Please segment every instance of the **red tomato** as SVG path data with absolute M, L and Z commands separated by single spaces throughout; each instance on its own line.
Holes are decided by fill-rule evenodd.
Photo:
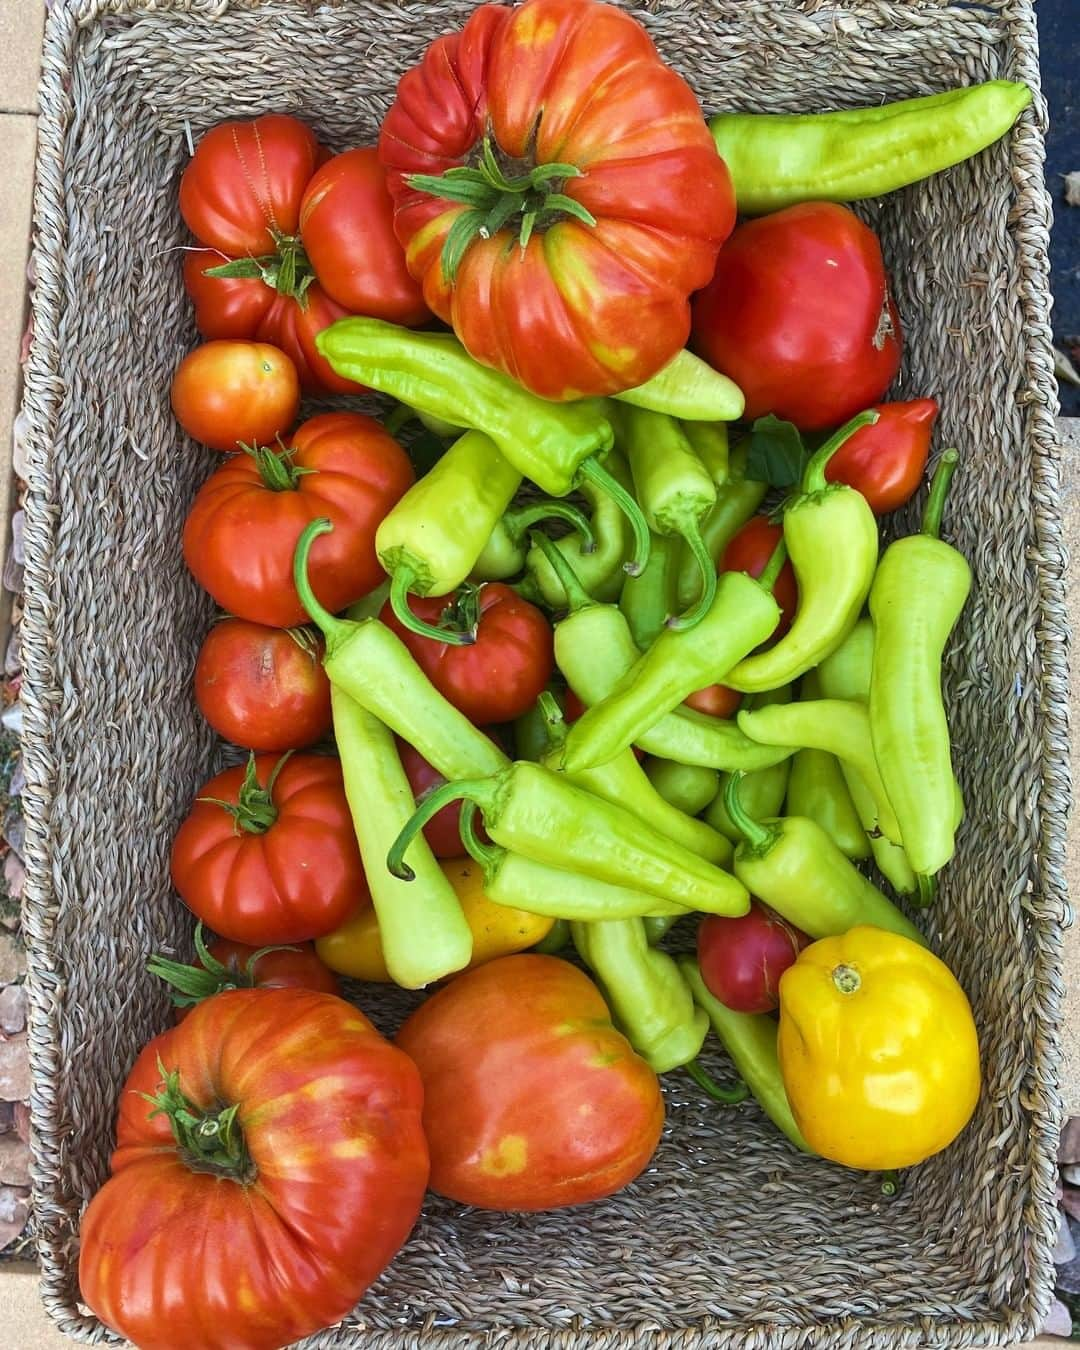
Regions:
M 332 932 L 357 910 L 371 903 L 344 789 L 340 762 L 325 756 L 297 754 L 290 756 L 252 756 L 247 765 L 228 769 L 204 785 L 174 840 L 171 861 L 172 879 L 178 893 L 200 920 L 230 940 L 258 946 L 311 940 Z
M 697 947 L 702 979 L 708 989 L 721 1003 L 735 1011 L 750 1013 L 767 1013 L 779 1008 L 779 978 L 795 961 L 800 951 L 810 942 L 810 938 L 760 901 L 753 899 L 749 911 L 737 918 L 710 915 L 703 919 L 698 930 Z
M 449 804 L 436 813 L 424 827 L 423 834 L 434 855 L 440 859 L 454 859 L 462 857 L 463 847 L 460 831 L 460 818 L 462 805 L 460 801 Z M 418 805 L 436 789 L 448 782 L 413 746 L 398 738 L 397 747 L 411 790 Z M 491 842 L 478 815 L 476 822 L 477 834 L 483 842 Z M 498 746 L 499 742 L 489 730 L 484 733 Z
M 330 611 L 337 612 L 377 588 L 385 576 L 376 556 L 374 540 L 378 525 L 415 479 L 407 454 L 375 420 L 358 413 L 340 412 L 320 414 L 303 423 L 291 437 L 288 454 L 237 455 L 218 468 L 197 493 L 183 531 L 184 556 L 195 578 L 230 614 L 274 627 L 296 626 L 307 619 L 292 580 L 293 555 L 299 535 L 311 520 L 326 516 L 335 529 L 314 541 L 309 574 L 317 596 Z
M 174 376 L 170 394 L 173 411 L 184 430 L 197 441 L 224 453 L 235 453 L 241 444 L 252 446 L 272 444 L 293 425 L 299 405 L 300 387 L 296 367 L 286 354 L 272 345 L 243 341 L 211 341 L 200 346 L 183 359 Z
M 433 685 L 456 707 L 477 725 L 512 721 L 532 707 L 549 682 L 554 666 L 552 627 L 541 611 L 506 585 L 494 581 L 452 597 L 409 597 L 410 609 L 425 622 L 437 624 L 448 608 L 462 608 L 473 601 L 478 612 L 475 643 L 464 646 L 443 643 L 407 630 L 395 616 L 388 600 L 379 617 L 402 639 Z
M 606 1005 L 592 982 L 576 967 L 550 956 L 518 955 L 498 959 L 452 979 L 406 1020 L 396 1042 L 416 1063 L 424 1083 L 424 1125 L 431 1151 L 431 1189 L 457 1202 L 495 1210 L 542 1210 L 591 1202 L 620 1190 L 642 1172 L 656 1148 L 664 1119 L 663 1100 L 655 1074 L 613 1026 Z
M 212 627 L 204 641 L 195 667 L 194 692 L 199 707 L 210 726 L 228 741 L 251 750 L 278 751 L 304 748 L 326 737 L 331 729 L 330 686 L 322 665 L 323 642 L 308 629 L 279 629 L 228 617 Z
M 928 458 L 932 431 L 940 408 L 934 398 L 911 401 L 879 404 L 875 408 L 879 415 L 878 423 L 860 428 L 830 459 L 825 474 L 827 481 L 844 483 L 857 489 L 867 500 L 875 515 L 884 515 L 909 501 L 920 485 Z
M 296 988 L 228 991 L 200 1005 L 183 1023 L 152 1040 L 140 1054 L 122 1091 L 111 1175 L 82 1218 L 79 1278 L 83 1300 L 120 1336 L 147 1350 L 276 1350 L 343 1318 L 397 1252 L 419 1215 L 428 1173 L 428 1152 L 421 1126 L 422 1087 L 416 1069 L 356 1008 L 333 996 Z
M 720 253 L 713 279 L 694 301 L 693 348 L 738 384 L 745 396 L 747 422 L 770 412 L 808 431 L 837 426 L 880 399 L 899 369 L 902 343 L 899 318 L 891 298 L 878 237 L 844 205 L 814 202 L 799 205 L 740 224 Z
M 744 572 L 755 578 L 761 575 L 783 535 L 782 526 L 771 523 L 766 515 L 755 515 L 731 538 L 722 557 L 720 571 Z M 785 562 L 773 589 L 773 594 L 782 611 L 780 621 L 771 642 L 789 628 L 797 608 L 798 598 L 797 582 L 790 562 Z
M 692 89 L 660 59 L 642 25 L 619 8 L 590 0 L 531 0 L 517 8 L 482 4 L 459 32 L 439 38 L 399 83 L 397 98 L 383 122 L 378 150 L 395 204 L 395 228 L 430 308 L 452 327 L 475 359 L 504 371 L 543 397 L 558 399 L 616 392 L 646 381 L 683 347 L 689 331 L 688 295 L 709 281 L 720 245 L 734 225 L 735 207 L 730 175 L 715 149 Z M 443 269 L 447 238 L 469 208 L 409 184 L 412 174 L 440 175 L 467 162 L 496 217 L 504 202 L 513 212 L 486 223 L 478 211 L 453 278 Z M 533 191 L 514 194 L 498 184 L 502 175 L 532 175 Z M 543 165 L 568 162 L 580 175 L 543 179 Z M 548 207 L 542 201 L 551 190 L 563 195 Z M 490 145 L 487 170 L 480 152 Z
M 300 211 L 300 231 L 306 254 L 326 292 L 350 313 L 365 315 L 408 326 L 431 320 L 420 286 L 409 273 L 403 251 L 393 231 L 393 205 L 375 148 L 356 148 L 333 157 L 314 174 L 305 191 Z
M 687 707 L 707 715 L 723 719 L 729 719 L 733 717 L 741 704 L 742 694 L 721 684 L 713 684 L 691 694 L 684 702 Z
M 155 956 L 151 963 L 152 971 L 173 986 L 174 1016 L 178 1022 L 186 1018 L 199 1003 L 222 992 L 240 988 L 302 988 L 340 995 L 340 984 L 336 975 L 321 960 L 310 943 L 293 944 L 287 947 L 258 948 L 224 939 L 216 939 L 206 948 L 201 946 L 201 924 L 196 934 L 197 957 L 192 965 L 186 966 Z M 173 978 L 172 970 L 178 971 L 180 978 Z

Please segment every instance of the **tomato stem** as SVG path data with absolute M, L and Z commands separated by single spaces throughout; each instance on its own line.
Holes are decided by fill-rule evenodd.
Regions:
M 879 414 L 871 409 L 857 414 L 829 437 L 810 458 L 805 469 L 801 486 L 802 495 L 807 495 L 825 490 L 829 485 L 825 477 L 825 471 L 831 458 L 852 435 L 863 427 L 875 424 L 879 419 Z
M 159 1056 L 158 1069 L 162 1079 L 157 1095 L 141 1094 L 154 1108 L 148 1118 L 164 1114 L 168 1120 L 183 1161 L 193 1171 L 211 1173 L 247 1184 L 254 1180 L 255 1169 L 247 1149 L 242 1129 L 238 1122 L 239 1102 L 230 1106 L 204 1110 L 190 1100 L 181 1089 L 179 1070 L 167 1071 Z

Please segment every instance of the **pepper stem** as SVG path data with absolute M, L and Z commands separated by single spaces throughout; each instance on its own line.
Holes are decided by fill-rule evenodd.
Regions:
M 681 615 L 667 619 L 667 628 L 677 631 L 685 631 L 692 628 L 703 619 L 711 607 L 716 595 L 717 581 L 716 566 L 695 521 L 683 531 L 683 537 L 702 574 L 702 592 L 697 602 Z
M 959 452 L 954 447 L 944 451 L 939 460 L 931 480 L 929 496 L 922 521 L 921 534 L 928 537 L 939 538 L 940 534 L 943 512 L 951 481 L 959 461 Z
M 916 874 L 917 892 L 911 898 L 918 908 L 928 908 L 933 904 L 936 898 L 937 888 L 936 877 L 923 873 Z
M 588 593 L 574 569 L 564 554 L 550 538 L 538 531 L 532 531 L 529 536 L 530 542 L 542 552 L 555 574 L 565 593 L 570 614 L 593 606 L 597 603 Z
M 453 646 L 467 646 L 476 643 L 477 629 L 475 624 L 470 631 L 463 632 L 430 624 L 413 613 L 408 604 L 409 589 L 416 575 L 412 568 L 403 565 L 394 571 L 391 578 L 390 601 L 394 614 L 406 629 L 420 636 Z
M 744 838 L 752 850 L 765 850 L 771 845 L 774 833 L 750 816 L 741 804 L 739 792 L 741 782 L 745 775 L 743 771 L 735 771 L 730 774 L 724 790 L 724 804 L 732 824 Z
M 647 522 L 638 504 L 631 495 L 604 467 L 597 456 L 593 455 L 585 459 L 579 467 L 580 474 L 607 494 L 623 512 L 630 524 L 634 542 L 632 559 L 624 564 L 624 570 L 631 576 L 639 576 L 648 562 L 651 545 L 651 537 Z
M 294 553 L 293 568 L 294 584 L 301 603 L 310 618 L 325 636 L 329 650 L 330 645 L 339 643 L 348 637 L 353 624 L 338 619 L 327 610 L 316 597 L 309 580 L 309 559 L 312 546 L 317 537 L 332 532 L 334 527 L 329 519 L 322 517 L 311 521 L 301 534 Z
M 569 523 L 583 538 L 581 552 L 587 554 L 595 551 L 596 544 L 589 520 L 579 509 L 567 503 L 546 500 L 531 505 L 510 510 L 503 514 L 503 524 L 513 542 L 520 543 L 531 526 L 546 519 L 560 519 Z
M 787 549 L 785 540 L 780 538 L 763 571 L 757 579 L 758 583 L 764 590 L 772 592 L 787 559 Z
M 828 485 L 824 474 L 829 461 L 847 440 L 863 427 L 875 424 L 879 419 L 879 414 L 872 408 L 856 415 L 841 427 L 828 438 L 811 457 L 804 472 L 801 488 L 803 495 L 824 490 Z
M 467 852 L 482 868 L 486 881 L 497 867 L 507 850 L 481 841 L 476 828 L 477 804 L 471 800 L 465 800 L 462 804 L 459 822 L 460 837 Z
M 567 733 L 567 728 L 563 711 L 551 691 L 545 690 L 539 696 L 537 702 L 547 734 L 549 748 L 562 745 L 565 741 Z
M 697 1059 L 692 1059 L 683 1066 L 689 1077 L 712 1099 L 724 1105 L 735 1105 L 747 1099 L 751 1093 L 747 1085 L 741 1078 L 734 1086 L 727 1088 L 720 1085 L 706 1072 Z
M 431 819 L 444 807 L 457 801 L 476 801 L 482 810 L 494 803 L 494 790 L 490 779 L 475 779 L 446 783 L 426 797 L 403 827 L 387 854 L 386 864 L 389 872 L 400 880 L 411 881 L 415 879 L 415 873 L 404 860 L 404 856 L 416 836 Z

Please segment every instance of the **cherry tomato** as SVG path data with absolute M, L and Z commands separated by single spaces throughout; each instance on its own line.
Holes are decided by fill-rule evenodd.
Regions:
M 687 707 L 707 715 L 723 719 L 729 719 L 733 717 L 741 704 L 742 694 L 721 684 L 713 684 L 691 694 L 684 702 Z
M 446 644 L 411 632 L 398 621 L 388 600 L 379 617 L 403 640 L 433 685 L 456 707 L 477 725 L 511 721 L 531 708 L 548 683 L 554 667 L 552 630 L 544 614 L 505 584 L 494 582 L 460 591 L 456 597 L 410 597 L 410 607 L 422 620 L 436 625 L 447 611 L 471 611 L 461 625 L 464 630 L 476 626 L 476 642 L 466 646 Z
M 921 483 L 929 454 L 931 435 L 940 408 L 933 398 L 878 404 L 875 408 L 879 415 L 878 423 L 860 428 L 830 459 L 825 474 L 827 481 L 845 483 L 857 489 L 866 499 L 875 515 L 880 516 L 896 509 L 911 499 Z
M 330 684 L 321 665 L 322 641 L 308 629 L 278 629 L 236 618 L 226 618 L 212 627 L 204 641 L 195 667 L 194 686 L 196 701 L 209 724 L 228 741 L 245 748 L 260 751 L 280 751 L 307 747 L 328 735 L 331 728 Z
M 406 1019 L 396 1042 L 416 1063 L 424 1083 L 424 1127 L 431 1146 L 431 1189 L 457 1202 L 495 1210 L 542 1210 L 589 1202 L 614 1193 L 634 1179 L 648 1163 L 659 1140 L 665 1111 L 657 1077 L 615 1028 L 597 988 L 578 968 L 551 956 L 517 955 L 500 958 L 456 977 Z
M 370 899 L 343 784 L 340 764 L 336 759 L 308 754 L 252 756 L 247 765 L 228 769 L 204 785 L 174 840 L 171 859 L 172 878 L 179 895 L 200 920 L 230 940 L 258 946 L 311 940 L 333 931 Z
M 810 938 L 760 901 L 753 899 L 749 911 L 738 918 L 710 915 L 703 919 L 698 930 L 697 947 L 702 979 L 708 989 L 721 1003 L 735 1011 L 750 1013 L 773 1012 L 779 1005 L 779 981 L 785 970 L 794 963 L 800 951 L 810 942 Z
M 210 341 L 195 349 L 182 361 L 173 378 L 171 393 L 172 408 L 183 429 L 196 440 L 222 453 L 236 453 L 241 443 L 252 446 L 272 444 L 294 424 L 300 398 L 300 387 L 296 367 L 284 352 L 266 343 L 242 341 Z
M 393 205 L 375 148 L 356 148 L 329 159 L 312 177 L 304 193 L 300 213 L 300 232 L 307 257 L 327 294 L 351 313 L 361 314 L 408 326 L 424 323 L 433 318 L 423 298 L 422 286 L 411 277 L 393 228 Z
M 740 386 L 745 396 L 747 421 L 771 412 L 807 431 L 835 427 L 880 399 L 899 369 L 902 343 L 899 318 L 890 294 L 878 237 L 845 206 L 812 201 L 740 224 L 721 250 L 713 280 L 694 300 L 692 341 L 696 351 Z
M 461 858 L 463 850 L 460 828 L 461 802 L 453 802 L 442 809 L 424 826 L 423 834 L 434 855 L 441 859 Z M 418 805 L 437 788 L 448 782 L 414 747 L 399 738 L 398 748 L 402 764 L 415 799 Z M 491 842 L 478 816 L 477 832 L 482 841 Z M 498 745 L 497 738 L 487 731 L 488 738 Z
M 755 578 L 761 575 L 783 535 L 782 527 L 769 521 L 766 515 L 755 515 L 733 536 L 726 548 L 721 561 L 721 571 L 742 571 Z M 782 611 L 778 627 L 771 641 L 787 630 L 797 609 L 798 593 L 796 578 L 790 563 L 786 561 L 773 588 L 773 594 Z
M 315 540 L 311 553 L 310 577 L 319 600 L 334 613 L 374 590 L 385 577 L 375 552 L 375 533 L 380 522 L 415 479 L 406 453 L 374 419 L 354 412 L 321 413 L 302 424 L 290 438 L 286 454 L 237 455 L 216 470 L 197 493 L 183 532 L 184 557 L 194 577 L 227 612 L 250 621 L 283 628 L 305 623 L 307 617 L 292 580 L 293 555 L 299 536 L 312 519 L 326 516 L 335 529 Z

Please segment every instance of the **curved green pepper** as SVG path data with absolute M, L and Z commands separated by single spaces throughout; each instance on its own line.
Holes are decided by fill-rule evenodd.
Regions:
M 842 483 L 827 483 L 824 473 L 831 457 L 859 428 L 876 423 L 879 415 L 871 410 L 850 420 L 811 457 L 804 474 L 801 493 L 784 512 L 784 538 L 798 584 L 799 604 L 790 630 L 768 650 L 748 656 L 724 677 L 724 682 L 736 690 L 762 691 L 790 683 L 823 660 L 844 638 L 856 623 L 873 581 L 878 554 L 878 531 L 875 517 L 862 493 Z
M 857 813 L 838 760 L 827 752 L 815 749 L 798 750 L 791 760 L 784 811 L 787 815 L 807 817 L 818 824 L 846 856 L 854 860 L 862 860 L 871 857 L 870 843 Z M 804 699 L 815 700 L 823 695 L 818 671 L 811 671 L 802 680 L 800 692 Z M 745 792 L 752 778 L 748 775 L 742 784 L 741 799 L 751 814 L 759 818 L 769 815 L 780 815 L 780 807 L 761 811 Z M 845 697 L 839 693 L 832 693 L 833 697 Z
M 670 806 L 691 817 L 698 815 L 712 802 L 719 788 L 719 773 L 714 769 L 693 765 L 685 765 L 664 759 L 650 758 L 645 762 L 644 771 L 655 792 Z
M 409 851 L 409 864 L 419 884 L 410 885 L 393 876 L 385 867 L 388 849 L 415 810 L 413 795 L 390 731 L 337 686 L 331 688 L 334 727 L 349 806 L 378 925 L 386 967 L 395 982 L 407 988 L 421 988 L 467 966 L 472 956 L 473 937 L 455 892 L 423 838 L 414 839 Z
M 731 172 L 739 213 L 757 215 L 807 201 L 845 202 L 882 196 L 971 157 L 1006 133 L 1032 98 L 1025 84 L 998 80 L 928 96 L 874 106 L 815 114 L 720 114 L 708 122 L 716 147 Z
M 613 445 L 613 431 L 600 400 L 556 404 L 540 398 L 521 387 L 507 375 L 476 363 L 453 334 L 410 330 L 372 318 L 352 317 L 339 320 L 319 333 L 315 345 L 336 372 L 428 414 L 488 434 L 508 463 L 554 497 L 563 497 L 588 478 L 608 492 L 625 511 L 636 535 L 635 570 L 644 566 L 648 555 L 648 529 L 636 503 L 602 466 L 601 458 Z
M 677 575 L 682 559 L 682 550 L 677 540 L 661 535 L 652 535 L 648 564 L 638 576 L 626 578 L 619 599 L 619 605 L 628 622 L 635 645 L 643 651 L 652 645 L 677 607 Z
M 599 798 L 567 781 L 565 776 L 526 762 L 517 762 L 492 777 L 447 783 L 427 796 L 397 839 L 386 861 L 391 872 L 407 879 L 409 869 L 402 857 L 414 835 L 445 805 L 459 800 L 475 802 L 483 813 L 485 826 L 494 843 L 512 852 L 557 868 L 572 857 L 577 872 L 618 886 L 639 889 L 690 909 L 732 915 L 746 913 L 750 897 L 735 878 L 663 835 L 622 807 Z
M 740 790 L 740 799 L 746 811 L 756 818 L 771 817 L 780 814 L 787 790 L 791 759 L 786 759 L 774 765 L 743 775 Z M 706 822 L 732 842 L 737 844 L 743 836 L 728 814 L 726 804 L 726 787 L 731 774 L 722 775 L 715 795 L 705 814 Z M 750 708 L 789 703 L 792 695 L 791 686 L 783 686 L 776 690 L 752 698 Z
M 767 493 L 767 484 L 745 477 L 749 443 L 746 438 L 727 453 L 726 431 L 722 453 L 712 425 L 686 422 L 683 427 L 692 444 L 712 474 L 717 490 L 716 503 L 701 525 L 702 536 L 716 569 L 720 569 L 726 548 L 739 529 L 754 515 Z M 692 557 L 685 555 L 680 564 L 676 602 L 682 608 L 690 606 L 700 593 L 700 568 Z
M 728 814 L 743 837 L 734 857 L 735 873 L 748 890 L 813 938 L 841 935 L 856 925 L 868 925 L 895 932 L 925 946 L 925 940 L 917 928 L 861 873 L 813 820 L 794 816 L 757 821 L 744 812 L 739 799 L 740 773 L 730 778 L 725 794 Z
M 956 790 L 952 766 L 948 724 L 942 700 L 940 675 L 943 649 L 970 592 L 971 569 L 961 553 L 939 539 L 942 508 L 959 454 L 951 449 L 943 454 L 934 475 L 921 533 L 893 542 L 884 554 L 869 598 L 875 638 L 869 698 L 869 716 L 873 745 L 885 787 L 894 806 L 909 860 L 917 875 L 934 875 L 954 852 Z

